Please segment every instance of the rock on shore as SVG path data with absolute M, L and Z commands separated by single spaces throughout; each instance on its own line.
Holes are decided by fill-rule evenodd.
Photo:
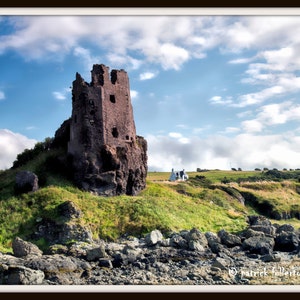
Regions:
M 5 285 L 229 285 L 300 284 L 300 259 L 299 250 L 300 232 L 290 225 L 273 225 L 268 219 L 258 216 L 249 216 L 249 225 L 242 233 L 234 234 L 221 230 L 217 233 L 209 232 L 202 232 L 195 228 L 164 236 L 159 230 L 154 230 L 143 238 L 129 237 L 122 238 L 115 242 L 108 242 L 101 240 L 90 242 L 78 242 L 68 246 L 64 245 L 52 245 L 47 253 L 44 253 L 34 245 L 19 238 L 13 241 L 13 253 L 0 253 L 0 284 Z

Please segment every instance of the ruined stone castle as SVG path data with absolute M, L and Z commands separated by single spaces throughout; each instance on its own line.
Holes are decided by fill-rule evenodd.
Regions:
M 91 82 L 87 83 L 77 72 L 76 78 L 73 82 L 72 93 L 72 114 L 70 119 L 66 121 L 56 133 L 56 140 L 63 135 L 68 137 L 67 150 L 71 163 L 76 184 L 84 190 L 93 192 L 99 195 L 118 195 L 123 194 L 134 195 L 146 187 L 147 163 L 147 142 L 143 137 L 137 136 L 130 95 L 129 79 L 126 70 L 113 70 L 109 73 L 109 68 L 102 64 L 94 64 L 91 73 Z

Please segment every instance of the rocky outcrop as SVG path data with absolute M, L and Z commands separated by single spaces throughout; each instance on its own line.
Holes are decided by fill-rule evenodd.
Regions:
M 15 189 L 16 193 L 22 193 L 33 192 L 39 189 L 38 181 L 38 177 L 35 173 L 28 171 L 20 171 L 16 174 Z
M 197 229 L 185 230 L 165 236 L 158 230 L 154 230 L 142 238 L 130 237 L 125 237 L 113 242 L 108 242 L 101 240 L 88 242 L 78 242 L 68 245 L 53 245 L 47 253 L 39 254 L 34 246 L 29 246 L 30 243 L 17 239 L 18 247 L 14 247 L 14 253 L 10 254 L 0 253 L 0 284 L 53 285 L 229 285 L 300 284 L 299 249 L 299 231 L 294 229 L 291 225 L 272 225 L 265 219 L 255 217 L 256 221 L 240 234 L 234 234 L 221 230 L 217 233 L 208 232 L 204 233 Z M 15 251 L 27 254 L 18 255 Z M 274 232 L 271 235 L 264 232 Z M 285 238 L 288 236 L 297 238 Z M 272 231 L 269 227 L 276 229 Z
M 42 255 L 42 251 L 35 245 L 31 243 L 25 241 L 18 237 L 17 237 L 13 240 L 12 244 L 13 252 L 16 257 L 24 257 L 28 255 L 35 255 L 40 256 Z
M 34 240 L 44 239 L 48 245 L 62 244 L 63 245 L 68 243 L 71 241 L 78 241 L 90 243 L 93 239 L 91 230 L 86 226 L 82 225 L 78 220 L 82 215 L 81 210 L 77 208 L 73 202 L 67 200 L 58 206 L 56 210 L 57 217 L 56 219 L 44 218 L 38 220 L 35 231 L 31 235 L 31 239 Z
M 146 141 L 141 138 L 137 138 L 136 144 L 113 147 L 106 145 L 101 146 L 98 152 L 93 152 L 86 154 L 84 160 L 78 159 L 73 159 L 74 175 L 76 184 L 84 190 L 92 192 L 97 195 L 112 196 L 124 194 L 131 195 L 135 195 L 146 187 L 145 177 L 147 172 L 146 167 L 146 155 L 145 155 L 147 147 Z

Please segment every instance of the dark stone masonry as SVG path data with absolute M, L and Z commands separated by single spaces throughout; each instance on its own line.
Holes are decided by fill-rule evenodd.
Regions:
M 147 141 L 142 137 L 136 135 L 136 131 L 130 94 L 129 80 L 126 70 L 113 70 L 109 73 L 109 68 L 102 64 L 95 64 L 91 72 L 91 82 L 87 83 L 77 72 L 76 78 L 73 82 L 72 97 L 72 115 L 70 119 L 65 121 L 56 133 L 54 142 L 67 139 L 67 152 L 70 159 L 75 182 L 81 189 L 100 195 L 112 196 L 121 194 L 134 195 L 145 188 L 147 172 Z

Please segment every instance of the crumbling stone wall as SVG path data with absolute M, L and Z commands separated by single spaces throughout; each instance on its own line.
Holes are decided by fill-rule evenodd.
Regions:
M 130 95 L 129 79 L 126 70 L 112 70 L 109 74 L 109 68 L 102 64 L 95 64 L 91 72 L 91 82 L 87 83 L 78 72 L 73 82 L 72 97 L 72 114 L 70 122 L 70 135 L 68 145 L 68 153 L 71 158 L 75 182 L 83 189 L 101 195 L 116 195 L 123 194 L 134 195 L 146 187 L 147 163 L 147 142 L 143 137 L 137 136 Z

